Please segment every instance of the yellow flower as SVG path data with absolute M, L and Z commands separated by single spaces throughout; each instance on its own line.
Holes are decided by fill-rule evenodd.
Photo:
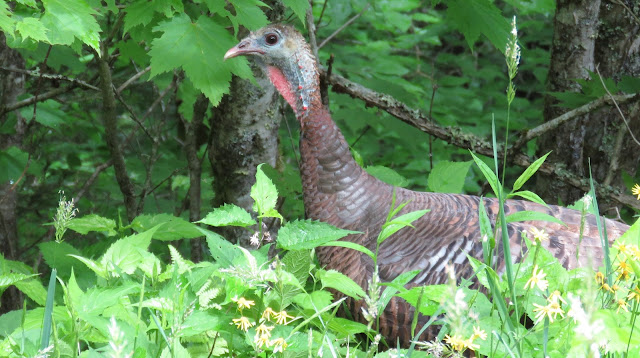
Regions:
M 636 287 L 632 290 L 631 290 L 627 296 L 627 299 L 630 300 L 636 300 L 636 303 L 640 303 L 640 289 L 637 287 Z
M 639 185 L 636 183 L 632 188 L 631 190 L 632 194 L 637 196 L 637 200 L 640 200 L 640 185 Z
M 261 318 L 269 322 L 270 322 L 272 317 L 275 317 L 276 313 L 272 308 L 268 307 L 264 310 L 264 311 L 261 316 Z
M 237 328 L 242 330 L 246 332 L 251 327 L 255 325 L 255 323 L 250 322 L 248 318 L 247 318 L 243 316 L 241 318 L 231 320 L 234 322 L 231 324 L 236 324 Z
M 287 322 L 287 319 L 295 319 L 295 317 L 288 315 L 286 311 L 282 310 L 284 311 L 274 313 L 274 317 L 276 321 L 277 324 L 286 325 L 292 321 Z
M 604 284 L 605 280 L 604 274 L 601 272 L 597 272 L 595 276 L 595 280 L 597 284 L 601 285 Z
M 534 240 L 532 244 L 535 245 L 542 242 L 543 241 L 548 241 L 549 239 L 549 235 L 543 230 L 539 230 L 535 227 L 531 227 L 529 231 L 529 233 L 533 236 Z
M 619 251 L 619 252 L 624 254 L 627 255 L 630 253 L 629 247 L 627 247 L 627 245 L 623 243 L 618 243 L 620 244 L 614 244 L 613 247 Z
M 270 342 L 270 345 L 274 346 L 273 351 L 275 353 L 284 351 L 288 345 L 284 339 L 285 338 L 278 338 Z
M 268 348 L 271 345 L 269 340 L 269 336 L 263 335 L 256 335 L 254 342 L 259 349 L 263 348 L 266 345 Z
M 264 336 L 268 337 L 269 339 L 271 335 L 270 331 L 274 329 L 274 326 L 267 326 L 263 323 L 261 323 L 256 329 L 256 331 L 257 335 Z
M 465 347 L 475 351 L 476 350 L 477 350 L 481 347 L 477 344 L 474 344 L 472 338 L 470 338 L 464 341 L 464 343 Z
M 564 318 L 564 311 L 560 307 L 560 305 L 556 302 L 550 302 L 547 306 L 543 306 L 535 303 L 533 304 L 536 308 L 532 311 L 537 312 L 535 318 L 536 320 L 534 324 L 538 324 L 540 322 L 546 317 L 548 317 L 550 323 L 553 323 L 554 319 L 557 319 L 557 314 Z
M 548 302 L 551 303 L 558 303 L 559 301 L 566 304 L 567 303 L 562 297 L 559 291 L 555 289 L 547 299 Z
M 456 335 L 451 336 L 447 335 L 445 335 L 445 342 L 451 346 L 453 350 L 461 351 L 465 350 L 467 346 L 466 344 L 467 344 L 466 340 L 462 339 L 462 337 L 456 334 Z
M 543 291 L 547 289 L 548 285 L 548 281 L 543 278 L 547 276 L 546 275 L 542 269 L 538 270 L 538 266 L 536 264 L 533 269 L 531 278 L 527 281 L 524 287 L 525 290 L 529 287 L 533 288 L 534 286 L 538 286 L 539 289 Z
M 602 290 L 605 291 L 612 293 L 614 293 L 614 290 L 606 283 L 604 283 L 601 287 Z
M 255 305 L 255 302 L 252 300 L 248 300 L 243 297 L 237 298 L 235 297 L 231 300 L 237 303 L 239 309 L 241 310 L 245 308 L 247 309 L 251 308 L 251 306 Z
M 625 262 L 626 261 L 621 261 L 618 265 L 616 271 L 620 271 L 620 273 L 618 277 L 618 280 L 626 280 L 630 277 L 631 269 L 630 265 Z
M 487 333 L 479 327 L 474 326 L 473 329 L 473 336 L 472 334 L 473 339 L 478 338 L 483 339 L 481 340 L 486 340 L 487 336 Z
M 629 312 L 627 306 L 628 308 L 628 304 L 625 300 L 619 299 L 621 300 L 617 300 L 618 308 L 616 311 L 616 313 L 619 313 L 619 310 L 622 308 L 624 311 Z

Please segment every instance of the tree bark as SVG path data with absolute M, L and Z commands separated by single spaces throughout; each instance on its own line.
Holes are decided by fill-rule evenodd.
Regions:
M 554 34 L 547 88 L 549 92 L 580 92 L 581 88 L 575 79 L 591 79 L 589 71 L 594 72 L 598 69 L 604 78 L 612 78 L 617 81 L 624 75 L 638 76 L 640 69 L 638 57 L 638 44 L 632 41 L 638 37 L 639 24 L 624 6 L 607 1 L 593 0 L 558 0 L 554 22 Z M 620 115 L 612 105 L 581 116 L 542 136 L 539 141 L 539 155 L 553 151 L 548 160 L 557 163 L 563 163 L 570 172 L 582 177 L 589 177 L 589 166 L 595 181 L 625 190 L 622 180 L 622 170 L 634 176 L 638 165 L 638 156 L 620 155 L 638 147 L 632 140 Z M 546 202 L 570 204 L 581 198 L 585 193 L 556 180 L 549 176 L 541 175 L 538 179 L 536 191 Z M 570 110 L 557 106 L 558 102 L 553 96 L 546 96 L 544 114 L 545 122 Z M 638 137 L 637 103 L 629 103 L 620 107 L 628 120 L 634 134 Z M 629 4 L 628 9 L 633 9 L 631 1 L 621 0 Z M 610 204 L 602 201 L 601 206 L 605 208 Z M 638 13 L 640 9 L 636 6 L 634 11 Z M 594 81 L 599 81 L 595 76 Z
M 0 183 L 0 252 L 7 260 L 17 260 L 18 243 L 17 206 L 18 197 L 17 193 L 19 186 L 11 182 Z M 5 72 L 0 78 L 0 109 L 10 106 L 15 104 L 19 95 L 24 92 L 25 76 L 16 72 Z M 0 152 L 12 146 L 22 148 L 27 128 L 26 121 L 18 111 L 0 115 L 0 128 L 10 119 L 15 119 L 14 132 L 9 134 L 0 134 Z M 4 67 L 25 69 L 24 60 L 20 54 L 7 46 L 5 35 L 0 32 L 0 64 Z M 22 306 L 23 295 L 13 286 L 7 289 L 2 296 L 0 310 L 0 314 L 13 310 L 18 309 Z

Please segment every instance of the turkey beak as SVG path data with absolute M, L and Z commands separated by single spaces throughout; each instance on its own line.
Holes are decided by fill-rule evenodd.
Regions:
M 235 57 L 244 55 L 257 54 L 264 54 L 264 52 L 260 50 L 256 47 L 252 45 L 251 39 L 243 39 L 240 43 L 228 50 L 224 56 L 224 60 Z

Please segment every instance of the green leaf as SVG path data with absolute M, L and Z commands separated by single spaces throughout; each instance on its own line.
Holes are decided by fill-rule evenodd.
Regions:
M 411 223 L 420 218 L 430 211 L 429 209 L 425 210 L 420 210 L 411 212 L 400 216 L 395 218 L 390 222 L 384 224 L 380 233 L 377 240 L 378 245 L 382 244 L 386 239 L 401 229 L 405 227 L 411 227 Z
M 140 266 L 142 266 L 145 260 L 149 258 L 145 254 L 152 238 L 159 226 L 157 226 L 144 232 L 126 237 L 117 241 L 110 246 L 100 260 L 100 265 L 110 271 L 112 275 L 119 277 L 118 273 L 112 270 L 111 266 L 116 267 L 123 272 L 130 275 Z
M 107 278 L 107 269 L 102 265 L 90 259 L 77 255 L 70 254 L 69 256 L 75 258 L 83 263 L 99 277 L 105 279 Z
M 498 179 L 495 173 L 489 167 L 489 166 L 471 152 L 470 152 L 476 164 L 479 168 L 487 180 L 491 187 L 496 197 L 499 197 L 499 188 L 500 188 Z
M 38 123 L 53 129 L 60 132 L 69 119 L 69 114 L 60 108 L 62 105 L 54 100 L 48 100 L 38 104 L 37 109 L 37 115 L 35 119 Z M 26 106 L 19 111 L 26 118 L 31 118 L 34 110 L 33 106 Z
M 372 251 L 361 245 L 353 242 L 347 241 L 334 241 L 327 243 L 320 246 L 333 246 L 349 248 L 358 251 L 367 255 L 373 259 L 374 259 L 375 255 Z
M 81 255 L 80 251 L 79 251 L 69 244 L 65 242 L 60 242 L 50 241 L 39 244 L 38 246 L 46 263 L 52 268 L 56 268 L 58 271 L 60 276 L 65 277 L 69 276 L 74 265 L 79 265 L 77 261 L 68 255 Z
M 196 225 L 178 217 L 168 214 L 149 215 L 140 215 L 133 220 L 131 227 L 138 232 L 143 232 L 160 225 L 155 232 L 154 239 L 165 241 L 184 239 L 190 239 L 202 236 Z
M 566 226 L 562 221 L 548 214 L 540 212 L 534 211 L 518 211 L 507 216 L 506 219 L 507 223 L 527 221 L 542 221 L 553 222 L 561 225 Z
M 519 190 L 526 182 L 540 167 L 544 162 L 547 157 L 551 152 L 549 152 L 543 156 L 539 158 L 526 169 L 518 178 L 515 182 L 513 186 L 513 191 Z
M 216 263 L 220 264 L 224 268 L 232 266 L 234 260 L 238 257 L 243 255 L 239 248 L 228 241 L 218 234 L 202 228 L 198 229 L 205 235 L 207 244 L 210 252 Z
M 97 13 L 83 0 L 42 0 L 45 12 L 41 19 L 41 23 L 48 29 L 48 35 L 49 41 L 53 44 L 70 45 L 77 39 L 94 49 L 100 55 L 99 42 L 99 33 L 102 31 L 94 16 Z
M 39 19 L 31 17 L 27 17 L 16 23 L 16 31 L 24 38 L 22 39 L 31 38 L 36 41 L 49 42 L 48 38 L 46 34 L 47 30 Z
M 431 191 L 441 193 L 462 193 L 465 180 L 472 161 L 460 162 L 452 162 L 444 160 L 435 164 L 428 177 L 428 186 Z
M 13 33 L 13 29 L 15 22 L 11 16 L 12 14 L 7 3 L 3 0 L 0 3 L 0 28 L 4 33 L 10 35 L 8 36 L 14 37 Z
M 307 9 L 308 9 L 310 3 L 306 0 L 282 0 L 285 6 L 293 10 L 293 11 L 299 19 L 301 23 L 306 24 L 305 18 Z
M 501 13 L 494 3 L 488 0 L 476 0 L 472 1 L 460 0 L 450 0 L 446 2 L 448 7 L 447 16 L 450 22 L 464 35 L 468 45 L 471 49 L 481 33 L 485 35 L 491 42 L 494 46 L 504 53 L 506 48 L 506 44 L 510 34 L 511 26 L 509 22 Z
M 301 293 L 297 295 L 292 300 L 301 307 L 306 310 L 310 310 L 315 312 L 331 304 L 333 299 L 332 295 L 329 291 L 320 290 L 309 293 Z
M 232 5 L 235 7 L 236 19 L 239 24 L 244 26 L 251 30 L 256 30 L 268 24 L 269 22 L 264 12 L 259 7 L 267 7 L 267 5 L 257 0 L 229 0 Z
M 170 0 L 155 0 L 153 1 L 136 1 L 126 7 L 125 11 L 126 13 L 124 20 L 124 33 L 129 32 L 130 29 L 138 25 L 148 25 L 152 20 L 156 13 L 162 13 L 164 16 L 169 17 L 175 12 L 181 12 L 184 10 L 181 3 Z
M 224 27 L 214 21 L 206 15 L 201 15 L 194 24 L 186 14 L 182 13 L 154 27 L 154 32 L 163 32 L 162 36 L 153 41 L 149 53 L 151 57 L 151 76 L 181 68 L 196 88 L 204 93 L 214 106 L 218 104 L 223 94 L 228 93 L 232 73 L 246 79 L 252 76 L 251 72 L 246 61 L 238 60 L 222 61 L 227 50 L 235 45 L 235 40 Z
M 387 167 L 381 166 L 368 166 L 365 170 L 371 175 L 388 184 L 399 187 L 406 187 L 409 185 L 409 181 L 404 177 L 392 169 Z
M 10 286 L 14 285 L 18 282 L 32 278 L 38 276 L 37 274 L 25 275 L 27 274 L 17 273 L 4 273 L 0 275 L 0 289 L 3 290 Z
M 107 236 L 112 236 L 116 235 L 116 224 L 114 220 L 103 217 L 96 214 L 90 214 L 79 218 L 75 218 L 69 222 L 68 228 L 81 234 L 85 235 L 90 232 L 94 231 L 99 232 L 106 232 Z
M 309 275 L 309 272 L 312 261 L 311 250 L 292 250 L 288 251 L 282 259 L 282 263 L 284 264 L 284 269 L 288 272 L 294 275 L 300 283 L 304 283 L 307 279 Z
M 322 222 L 308 220 L 300 221 L 297 220 L 287 223 L 279 229 L 277 244 L 279 248 L 287 250 L 294 250 L 311 249 L 339 239 L 351 234 L 357 234 L 358 232 L 340 229 L 334 227 L 326 223 Z
M 0 168 L 4 168 L 0 172 L 0 183 L 4 183 L 8 182 L 12 183 L 18 180 L 21 176 L 26 167 L 28 160 L 28 153 L 25 152 L 14 146 L 12 146 L 0 152 Z
M 390 301 L 393 296 L 399 291 L 399 287 L 405 288 L 403 286 L 410 282 L 416 276 L 422 271 L 418 270 L 411 271 L 405 272 L 396 277 L 390 284 L 382 284 L 387 286 L 382 293 L 379 300 L 380 304 L 378 308 L 378 313 L 381 314 L 384 310 Z
M 536 194 L 530 191 L 516 191 L 518 192 L 513 192 L 508 195 L 507 198 L 510 198 L 514 196 L 519 196 L 530 201 L 537 203 L 546 207 L 548 207 L 548 205 L 544 202 L 545 201 Z
M 414 306 L 417 305 L 419 298 L 420 300 L 419 312 L 423 314 L 429 316 L 435 313 L 446 294 L 448 287 L 447 285 L 431 285 L 429 286 L 424 286 L 414 287 L 405 292 L 397 294 L 397 296 L 402 298 Z
M 320 270 L 317 275 L 322 283 L 323 287 L 332 288 L 348 296 L 356 299 L 360 299 L 365 296 L 364 290 L 355 282 L 347 276 L 337 271 L 333 270 L 326 271 Z
M 262 171 L 261 166 L 264 164 L 260 164 L 257 168 L 256 173 L 256 183 L 251 188 L 251 196 L 254 200 L 253 210 L 257 212 L 260 217 L 266 216 L 267 212 L 272 212 L 276 206 L 278 193 L 276 187 L 268 176 Z M 282 217 L 280 217 L 281 221 Z

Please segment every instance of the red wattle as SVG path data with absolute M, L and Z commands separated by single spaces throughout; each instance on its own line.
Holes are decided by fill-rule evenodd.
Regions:
M 273 84 L 283 97 L 289 104 L 293 110 L 297 113 L 296 102 L 295 96 L 291 89 L 291 87 L 289 83 L 281 70 L 277 68 L 272 66 L 268 66 L 268 75 L 270 79 Z

